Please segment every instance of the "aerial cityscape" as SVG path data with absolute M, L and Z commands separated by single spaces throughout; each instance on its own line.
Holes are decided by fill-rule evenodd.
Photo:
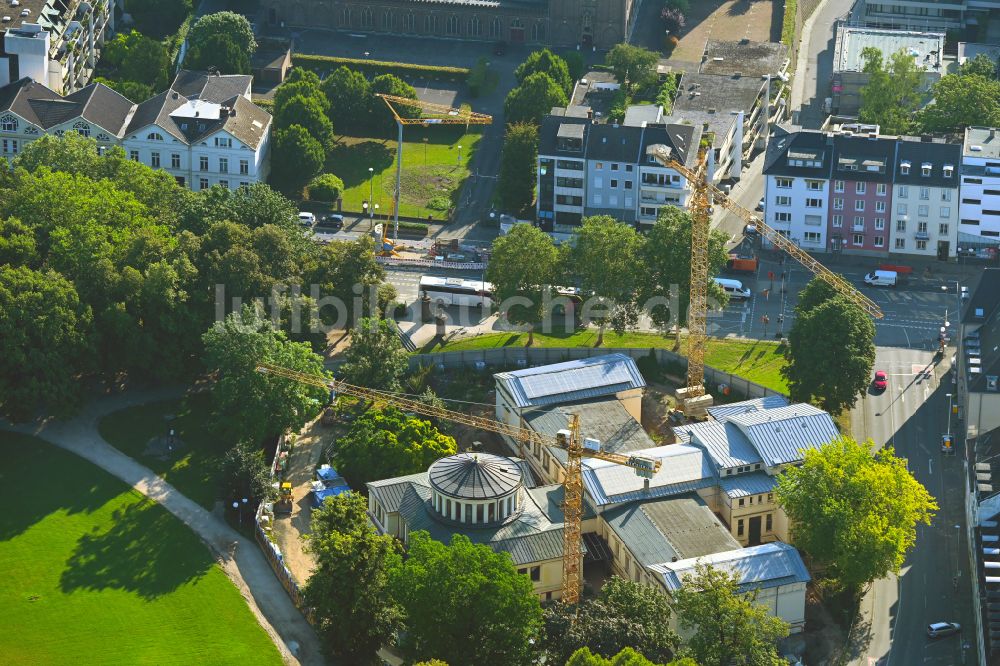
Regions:
M 254 664 L 398 666 L 1000 666 L 1000 0 L 0 0 L 0 450 L 3 454 L 0 532 L 0 662 L 7 664 Z

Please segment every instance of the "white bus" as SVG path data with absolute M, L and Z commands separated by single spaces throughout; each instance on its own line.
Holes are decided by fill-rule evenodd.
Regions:
M 425 292 L 432 301 L 445 306 L 450 306 L 454 305 L 489 309 L 492 305 L 492 284 L 482 281 L 459 278 L 448 278 L 424 275 L 420 278 L 419 289 L 421 297 Z

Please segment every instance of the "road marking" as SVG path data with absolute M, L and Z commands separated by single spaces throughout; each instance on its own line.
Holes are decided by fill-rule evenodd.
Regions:
M 933 473 L 932 464 L 933 460 L 932 458 L 928 458 L 928 464 L 929 474 L 932 475 Z

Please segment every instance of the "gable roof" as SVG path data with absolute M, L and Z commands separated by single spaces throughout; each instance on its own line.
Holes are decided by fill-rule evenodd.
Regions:
M 914 137 L 907 140 L 899 139 L 893 177 L 895 183 L 932 187 L 958 187 L 960 183 L 961 145 L 956 143 L 945 143 L 943 139 L 924 141 Z M 905 161 L 911 164 L 908 175 L 902 173 L 901 164 Z M 922 167 L 925 162 L 931 165 L 930 175 L 924 177 Z M 950 177 L 945 177 L 944 165 L 952 166 Z
M 89 122 L 117 136 L 121 136 L 128 120 L 134 111 L 137 105 L 116 91 L 101 83 L 93 83 L 65 97 L 66 101 L 71 101 L 81 104 L 81 109 L 79 115 Z
M 271 122 L 270 114 L 238 94 L 220 103 L 198 98 L 187 98 L 179 92 L 169 89 L 137 106 L 126 132 L 132 134 L 154 124 L 178 140 L 190 145 L 204 140 L 221 131 L 226 131 L 239 141 L 255 149 L 260 145 Z
M 731 498 L 737 498 L 773 492 L 776 482 L 776 477 L 771 476 L 762 471 L 756 471 L 750 473 L 721 477 L 720 484 L 722 490 Z
M 982 300 L 978 301 L 984 308 L 984 318 L 978 320 L 973 316 L 973 321 L 983 324 L 977 329 L 979 348 L 975 354 L 968 351 L 967 342 L 963 341 L 963 350 L 967 380 L 967 391 L 972 392 L 981 392 L 998 393 L 1000 389 L 1000 290 L 996 290 L 991 293 L 992 303 L 984 304 Z M 981 282 L 977 292 L 983 289 Z M 973 364 L 974 359 L 979 361 Z
M 132 134 L 140 131 L 151 125 L 156 125 L 175 138 L 183 142 L 188 143 L 185 135 L 170 117 L 170 113 L 187 102 L 186 98 L 169 89 L 139 104 L 126 130 L 126 134 Z
M 768 142 L 763 171 L 766 176 L 783 176 L 827 179 L 831 177 L 833 149 L 832 143 L 822 132 L 807 130 L 792 130 L 778 126 L 774 130 L 772 139 Z M 808 153 L 817 157 L 822 163 L 821 167 L 792 166 L 788 162 L 788 152 L 797 152 Z
M 689 124 L 669 123 L 648 124 L 643 132 L 641 150 L 639 158 L 640 162 L 650 166 L 646 157 L 648 148 L 653 145 L 660 144 L 668 146 L 671 150 L 671 156 L 683 165 L 692 167 L 697 158 L 697 150 L 702 134 L 701 127 Z M 652 166 L 663 166 L 658 163 Z
M 643 566 L 701 556 L 739 548 L 739 544 L 719 521 L 711 510 L 697 494 L 691 493 L 680 496 L 639 503 L 632 503 L 608 510 L 603 514 L 605 521 Z
M 518 408 L 560 404 L 596 397 L 612 395 L 622 391 L 645 387 L 646 383 L 633 359 L 621 353 L 615 353 L 510 372 L 496 373 L 494 377 L 499 388 L 503 388 Z
M 642 145 L 642 128 L 638 127 L 613 124 L 597 124 L 591 126 L 585 150 L 586 158 L 590 160 L 602 160 L 627 163 L 637 163 L 640 159 L 640 152 Z
M 187 98 L 222 104 L 230 100 L 235 96 L 243 96 L 249 93 L 253 78 L 249 75 L 225 75 L 181 69 L 171 84 L 170 89 L 175 91 Z
M 733 468 L 761 463 L 763 459 L 746 436 L 736 424 L 728 422 L 708 421 L 673 428 L 675 432 L 684 432 L 685 440 L 703 447 L 719 469 Z
M 584 487 L 595 506 L 600 506 L 677 495 L 716 484 L 715 465 L 705 451 L 698 447 L 684 444 L 675 444 L 634 452 L 635 455 L 662 461 L 660 469 L 648 482 L 649 488 L 645 487 L 646 480 L 637 476 L 633 469 L 611 462 L 594 459 L 584 459 L 582 466 Z
M 600 440 L 602 451 L 624 453 L 656 447 L 655 443 L 636 420 L 615 397 L 607 397 L 546 410 L 533 410 L 524 415 L 527 426 L 538 433 L 553 436 L 560 430 L 566 428 L 571 414 L 576 414 L 579 418 L 581 432 L 585 437 Z M 566 454 L 563 449 L 551 447 L 553 455 L 559 452 Z M 565 455 L 559 458 L 565 462 Z
M 692 558 L 675 562 L 666 562 L 649 567 L 661 575 L 667 590 L 672 592 L 682 588 L 684 577 L 694 573 L 695 567 L 699 561 L 735 574 L 739 585 L 738 591 L 742 593 L 755 589 L 764 589 L 791 584 L 809 582 L 811 578 L 797 550 L 788 543 L 775 542 L 751 547 L 712 554 L 699 558 Z
M 729 416 L 726 422 L 736 424 L 769 467 L 797 462 L 803 459 L 802 449 L 817 449 L 840 436 L 839 431 L 828 413 L 811 405 L 800 403 L 785 407 Z
M 726 404 L 714 406 L 707 409 L 711 417 L 719 421 L 725 420 L 729 415 L 760 411 L 770 409 L 787 406 L 789 403 L 788 399 L 781 395 L 769 395 L 762 398 L 757 398 Z
M 49 126 L 47 119 L 50 112 L 48 105 L 38 102 L 63 102 L 62 97 L 53 91 L 31 79 L 24 77 L 0 89 L 0 112 L 10 111 L 36 126 L 44 128 Z
M 834 140 L 833 178 L 854 181 L 881 182 L 892 182 L 896 141 L 894 137 L 877 137 L 873 138 L 841 135 L 835 135 Z M 853 170 L 846 168 L 853 165 Z

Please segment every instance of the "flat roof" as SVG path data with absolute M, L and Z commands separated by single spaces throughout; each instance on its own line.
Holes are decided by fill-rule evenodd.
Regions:
M 940 32 L 925 32 L 868 28 L 862 27 L 842 26 L 838 29 L 837 42 L 837 51 L 834 62 L 835 71 L 862 71 L 863 67 L 862 53 L 865 48 L 874 47 L 882 53 L 885 60 L 898 51 L 903 50 L 913 57 L 918 69 L 925 71 L 942 73 L 942 60 L 945 38 L 945 34 Z
M 972 59 L 981 54 L 985 54 L 995 60 L 1000 59 L 1000 45 L 993 44 L 975 43 L 959 42 L 958 47 L 958 63 L 962 64 L 968 59 Z
M 749 112 L 753 107 L 765 84 L 759 77 L 735 76 L 727 76 L 708 74 L 695 74 L 685 73 L 681 78 L 678 94 L 675 100 L 672 115 L 676 117 L 683 116 L 685 111 L 696 111 L 722 113 L 733 111 Z
M 763 42 L 756 42 L 744 39 L 737 41 L 707 40 L 700 72 L 704 74 L 731 75 L 740 73 L 744 76 L 761 77 L 767 74 L 775 75 L 784 72 L 788 63 L 787 47 L 781 43 Z
M 963 155 L 970 157 L 995 158 L 1000 156 L 1000 128 L 994 128 L 975 126 L 971 126 L 966 129 L 963 144 Z

